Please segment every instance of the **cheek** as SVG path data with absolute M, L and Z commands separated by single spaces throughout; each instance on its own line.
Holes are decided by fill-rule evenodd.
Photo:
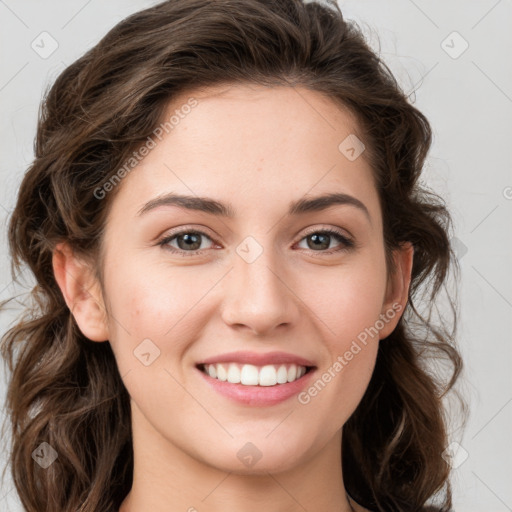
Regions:
M 317 319 L 317 326 L 322 332 L 329 355 L 329 359 L 319 372 L 317 379 L 303 397 L 303 404 L 310 400 L 316 415 L 321 413 L 323 407 L 331 407 L 340 425 L 344 423 L 357 406 L 363 395 L 371 378 L 376 360 L 379 343 L 379 322 L 385 290 L 386 272 L 384 259 L 375 256 L 367 261 L 362 259 L 356 264 L 340 268 L 319 279 L 317 275 L 315 288 L 311 288 L 308 301 Z M 315 399 L 321 394 L 323 398 Z
M 121 371 L 127 371 L 139 363 L 134 358 L 134 353 L 142 342 L 149 339 L 156 347 L 147 346 L 159 355 L 155 362 L 155 366 L 164 367 L 171 361 L 179 357 L 186 348 L 189 338 L 194 336 L 193 329 L 200 325 L 198 318 L 205 303 L 203 298 L 219 279 L 218 275 L 199 273 L 193 266 L 177 268 L 172 270 L 157 263 L 138 265 L 133 261 L 121 261 L 112 266 L 105 283 L 108 298 L 110 342 L 115 353 Z
M 386 271 L 384 259 L 377 255 L 359 260 L 354 259 L 354 264 L 333 269 L 328 272 L 312 274 L 303 279 L 304 296 L 308 297 L 308 304 L 324 326 L 323 330 L 329 333 L 328 338 L 334 347 L 338 345 L 339 350 L 344 350 L 345 344 L 376 324 L 379 318 L 382 308 L 386 284 Z M 316 283 L 313 288 L 310 283 Z

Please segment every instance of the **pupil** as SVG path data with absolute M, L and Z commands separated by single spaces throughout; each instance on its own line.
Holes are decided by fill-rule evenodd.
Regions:
M 200 245 L 200 241 L 198 244 L 198 238 L 199 239 L 198 235 L 194 234 L 185 234 L 178 238 L 178 244 L 181 238 L 185 241 L 185 248 L 192 249 L 198 249 Z M 196 247 L 192 247 L 191 243 L 192 244 L 197 244 L 199 245 Z M 179 247 L 182 248 L 184 247 Z
M 320 247 L 322 248 L 327 248 L 329 244 L 328 242 L 329 236 L 330 235 L 326 235 L 320 234 L 321 235 L 316 234 L 314 235 L 312 235 L 311 238 L 312 240 L 317 241 L 321 238 L 324 238 L 324 243 L 320 242 L 320 245 L 323 245 L 326 247 Z M 312 248 L 314 249 L 318 249 L 319 248 L 319 244 L 317 244 L 315 243 Z M 327 240 L 327 244 L 326 245 L 325 240 Z

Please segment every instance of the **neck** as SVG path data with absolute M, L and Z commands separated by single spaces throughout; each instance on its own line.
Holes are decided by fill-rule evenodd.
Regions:
M 336 433 L 320 452 L 305 456 L 292 467 L 284 470 L 265 470 L 251 474 L 219 469 L 192 455 L 161 436 L 148 422 L 132 401 L 132 417 L 134 460 L 134 475 L 132 488 L 118 512 L 144 512 L 148 510 L 155 512 L 203 512 L 241 512 L 249 510 L 263 509 L 267 512 L 302 512 L 306 510 L 322 510 L 326 512 L 356 512 L 344 490 L 341 460 L 341 430 Z

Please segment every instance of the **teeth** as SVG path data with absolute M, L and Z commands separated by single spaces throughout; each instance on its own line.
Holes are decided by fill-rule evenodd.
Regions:
M 306 367 L 293 364 L 271 365 L 267 365 L 260 367 L 250 364 L 246 364 L 240 365 L 236 363 L 224 363 L 220 364 L 215 364 L 203 365 L 203 371 L 213 378 L 235 384 L 239 384 L 250 386 L 273 386 L 277 384 L 283 384 L 297 380 L 306 373 Z
M 228 369 L 227 376 L 227 381 L 231 383 L 240 383 L 241 381 L 241 372 L 238 366 L 233 364 L 230 364 Z
M 259 386 L 272 386 L 277 384 L 277 373 L 275 367 L 271 365 L 268 365 L 261 368 L 259 376 Z
M 225 365 L 219 364 L 217 365 L 209 365 L 212 366 L 216 366 L 217 375 L 216 377 L 218 380 L 225 381 L 227 380 L 227 372 L 224 366 Z
M 256 366 L 250 365 L 243 365 L 241 372 L 240 383 L 244 385 L 259 385 L 259 379 L 258 370 Z
M 287 366 L 281 365 L 277 371 L 276 374 L 276 380 L 278 384 L 288 383 L 287 377 L 288 373 L 286 367 Z

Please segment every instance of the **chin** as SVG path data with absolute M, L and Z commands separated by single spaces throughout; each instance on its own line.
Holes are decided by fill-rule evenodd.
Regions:
M 274 473 L 287 471 L 299 465 L 307 455 L 303 438 L 294 440 L 284 435 L 280 437 L 274 433 L 269 436 L 275 435 L 275 439 L 265 438 L 266 434 L 253 437 L 249 434 L 245 436 L 239 436 L 232 440 L 226 445 L 218 446 L 214 452 L 209 451 L 207 458 L 202 455 L 201 459 L 208 465 L 227 472 L 243 475 L 265 475 L 269 473 Z

